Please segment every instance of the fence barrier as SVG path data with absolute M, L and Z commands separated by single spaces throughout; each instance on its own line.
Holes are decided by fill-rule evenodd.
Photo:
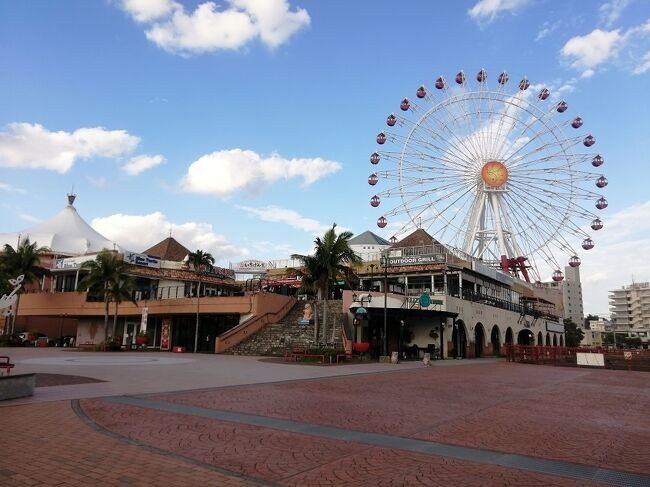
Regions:
M 507 361 L 540 365 L 566 366 L 573 367 L 584 367 L 584 365 L 578 365 L 578 354 L 602 354 L 605 368 L 623 370 L 650 371 L 650 350 L 644 349 L 630 349 L 599 347 L 589 348 L 577 347 L 530 346 L 506 344 L 505 349 Z

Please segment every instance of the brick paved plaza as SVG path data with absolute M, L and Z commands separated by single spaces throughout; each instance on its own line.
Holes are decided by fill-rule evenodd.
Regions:
M 650 485 L 650 373 L 560 368 L 490 361 L 449 361 L 426 367 L 415 364 L 373 364 L 324 367 L 271 363 L 243 357 L 189 356 L 197 362 L 160 367 L 68 367 L 68 374 L 98 378 L 107 382 L 39 387 L 31 400 L 8 401 L 0 405 L 0 485 L 334 485 L 359 486 L 382 485 L 464 485 L 479 486 Z M 226 367 L 231 377 L 214 378 L 212 389 L 199 379 L 176 384 L 162 381 L 142 394 L 120 385 L 128 377 L 163 375 L 180 381 L 185 373 Z M 18 372 L 36 371 L 60 373 L 63 368 L 18 364 Z M 254 385 L 249 377 L 258 367 L 263 381 Z M 101 396 L 111 382 L 117 393 Z M 201 389 L 188 391 L 188 384 Z M 57 400 L 57 388 L 64 399 Z M 79 399 L 69 397 L 75 390 Z

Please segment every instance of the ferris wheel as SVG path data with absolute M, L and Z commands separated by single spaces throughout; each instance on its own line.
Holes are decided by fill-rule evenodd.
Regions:
M 375 137 L 379 148 L 369 158 L 374 170 L 367 182 L 378 191 L 370 199 L 371 206 L 383 210 L 377 222 L 379 229 L 389 225 L 395 236 L 421 227 L 447 247 L 505 271 L 539 280 L 541 264 L 552 269 L 555 282 L 563 279 L 560 262 L 566 258 L 573 268 L 581 262 L 575 247 L 590 251 L 595 244 L 587 230 L 599 231 L 604 225 L 596 212 L 607 207 L 607 200 L 597 192 L 609 183 L 599 171 L 605 158 L 589 149 L 596 143 L 595 137 L 583 128 L 583 118 L 570 112 L 568 102 L 554 96 L 547 87 L 533 85 L 526 77 L 513 84 L 506 72 L 501 72 L 490 87 L 486 70 L 481 69 L 472 82 L 461 70 L 450 83 L 442 76 L 436 79 L 432 89 L 423 85 L 416 89 L 414 99 L 403 98 L 396 113 L 388 115 L 385 129 Z

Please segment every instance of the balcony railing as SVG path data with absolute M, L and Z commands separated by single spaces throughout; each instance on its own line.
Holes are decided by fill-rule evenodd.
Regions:
M 131 298 L 135 301 L 164 300 L 171 299 L 192 298 L 196 298 L 196 290 L 187 288 L 184 286 L 165 286 L 161 287 L 137 289 L 132 292 Z M 207 288 L 200 291 L 200 297 L 223 297 L 236 295 L 236 293 Z M 103 295 L 89 292 L 87 298 L 87 302 L 99 302 L 103 301 Z

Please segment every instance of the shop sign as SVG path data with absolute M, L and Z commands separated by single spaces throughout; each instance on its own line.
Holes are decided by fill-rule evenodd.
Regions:
M 546 330 L 550 332 L 563 333 L 564 333 L 564 325 L 560 323 L 555 323 L 546 321 Z
M 257 271 L 261 272 L 266 271 L 270 267 L 267 262 L 262 261 L 258 260 L 246 260 L 235 264 L 234 270 L 242 272 L 247 271 Z
M 162 320 L 161 339 L 160 349 L 163 351 L 167 351 L 170 350 L 171 322 L 171 318 L 166 318 Z
M 214 266 L 208 274 L 219 278 L 229 277 L 232 278 L 235 276 L 235 271 L 232 269 L 228 269 Z
M 132 252 L 124 252 L 124 261 L 130 264 L 135 265 L 153 268 L 160 268 L 161 264 L 161 259 L 158 257 L 149 256 L 145 254 L 141 254 Z
M 148 307 L 143 307 L 142 311 L 141 324 L 140 328 L 141 332 L 146 332 L 147 327 L 148 315 Z
M 94 255 L 90 256 L 74 257 L 62 259 L 57 259 L 55 262 L 55 269 L 60 270 L 75 270 L 80 268 L 83 263 L 94 260 L 96 256 Z
M 446 263 L 447 254 L 423 254 L 425 255 L 409 256 L 404 256 L 396 257 L 388 256 L 388 265 L 391 266 L 422 265 L 441 263 Z

